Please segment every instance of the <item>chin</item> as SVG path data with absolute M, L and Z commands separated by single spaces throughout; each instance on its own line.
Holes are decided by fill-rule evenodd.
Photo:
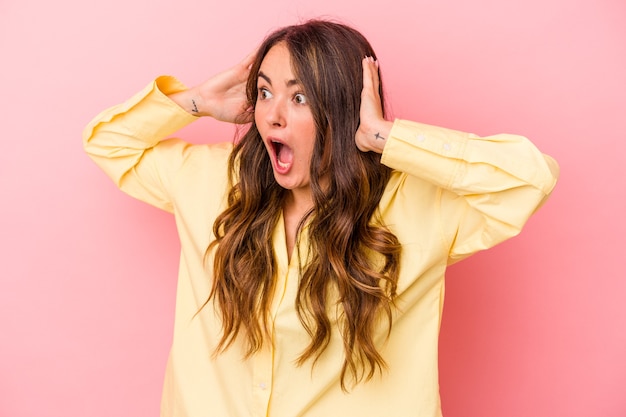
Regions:
M 275 173 L 274 176 L 277 183 L 283 188 L 290 191 L 299 190 L 310 190 L 310 186 L 308 182 L 304 183 L 300 182 L 295 182 L 289 178 L 285 178 L 285 175 L 281 175 Z

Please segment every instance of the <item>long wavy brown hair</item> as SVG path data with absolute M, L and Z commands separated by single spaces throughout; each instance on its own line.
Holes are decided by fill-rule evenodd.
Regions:
M 257 81 L 260 65 L 268 51 L 279 42 L 284 42 L 291 54 L 292 70 L 303 86 L 316 124 L 316 141 L 310 165 L 310 182 L 315 206 L 300 223 L 299 233 L 309 232 L 309 254 L 298 253 L 300 280 L 296 303 L 299 319 L 312 340 L 298 359 L 299 366 L 310 359 L 315 363 L 329 343 L 334 319 L 343 340 L 345 358 L 341 373 L 341 387 L 346 390 L 346 377 L 349 372 L 355 384 L 371 378 L 386 365 L 374 341 L 375 329 L 381 328 L 380 318 L 387 319 L 389 332 L 391 328 L 393 303 L 397 285 L 400 251 L 398 240 L 381 222 L 377 208 L 390 175 L 390 169 L 380 163 L 380 154 L 359 152 L 355 144 L 355 134 L 358 128 L 362 85 L 362 58 L 376 55 L 369 43 L 359 32 L 345 25 L 327 21 L 315 20 L 283 28 L 269 35 L 259 49 L 247 83 L 247 97 L 252 110 L 257 100 Z M 214 248 L 214 280 L 209 299 L 214 298 L 222 314 L 223 335 L 215 353 L 228 348 L 241 332 L 248 341 L 247 354 L 251 355 L 269 340 L 269 308 L 275 288 L 276 262 L 271 244 L 273 232 L 279 218 L 286 193 L 275 181 L 270 160 L 254 121 L 250 128 L 235 144 L 229 163 L 229 173 L 232 186 L 228 196 L 228 206 L 216 219 L 213 229 L 216 238 L 207 249 L 207 255 Z M 329 179 L 322 188 L 321 177 Z

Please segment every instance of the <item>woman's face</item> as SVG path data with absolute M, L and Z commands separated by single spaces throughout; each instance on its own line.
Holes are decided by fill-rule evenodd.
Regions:
M 258 96 L 255 108 L 255 122 L 272 162 L 273 171 L 277 182 L 284 188 L 293 192 L 304 191 L 310 192 L 310 163 L 313 152 L 316 135 L 314 119 L 303 87 L 292 71 L 290 53 L 284 43 L 278 43 L 270 49 L 262 61 L 257 79 Z

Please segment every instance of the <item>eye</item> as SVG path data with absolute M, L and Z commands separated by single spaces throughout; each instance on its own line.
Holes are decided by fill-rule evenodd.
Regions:
M 265 100 L 271 98 L 272 98 L 272 94 L 265 88 L 263 87 L 258 89 L 258 100 Z
M 294 101 L 298 104 L 306 104 L 308 101 L 306 96 L 302 93 L 297 93 L 294 97 Z

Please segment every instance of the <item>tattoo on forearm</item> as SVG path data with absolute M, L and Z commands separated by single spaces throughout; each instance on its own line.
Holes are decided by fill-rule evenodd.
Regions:
M 193 105 L 192 111 L 196 113 L 198 113 L 199 112 L 196 104 L 195 100 L 191 99 L 193 100 L 191 100 Z
M 382 136 L 381 136 L 379 132 L 378 132 L 374 135 L 377 140 L 384 140 L 386 139 Z

